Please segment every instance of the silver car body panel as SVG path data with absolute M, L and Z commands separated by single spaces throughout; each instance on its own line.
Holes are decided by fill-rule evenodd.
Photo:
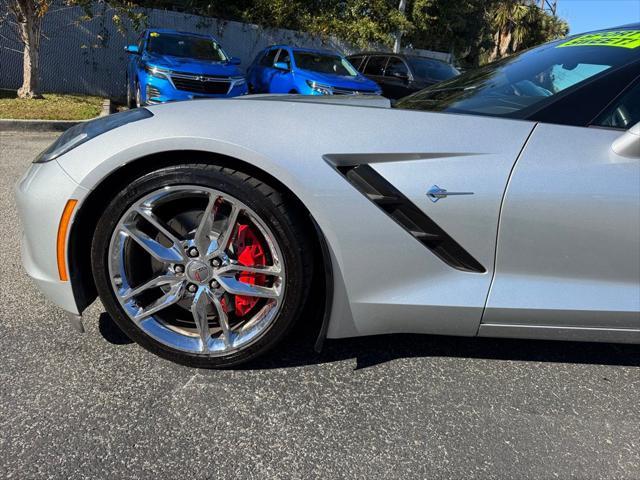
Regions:
M 532 122 L 473 116 L 420 112 L 374 107 L 363 98 L 363 106 L 356 106 L 358 98 L 349 98 L 350 107 L 324 101 L 246 97 L 240 100 L 207 100 L 149 107 L 154 117 L 105 133 L 67 153 L 58 160 L 67 175 L 65 186 L 45 194 L 52 197 L 47 208 L 28 198 L 34 191 L 19 192 L 18 199 L 25 224 L 38 223 L 37 216 L 46 211 L 51 218 L 36 233 L 32 224 L 26 227 L 30 252 L 48 245 L 34 264 L 50 279 L 58 278 L 55 263 L 55 237 L 61 212 L 67 198 L 77 198 L 80 210 L 86 195 L 115 170 L 133 161 L 153 161 L 153 154 L 169 151 L 206 151 L 242 160 L 270 174 L 289 188 L 307 208 L 326 237 L 334 272 L 334 300 L 328 331 L 329 338 L 397 332 L 466 335 L 477 335 L 493 278 L 496 247 L 501 206 L 511 171 L 536 125 Z M 373 168 L 444 229 L 486 268 L 486 273 L 463 272 L 444 263 L 372 203 L 323 159 L 332 155 L 362 156 Z M 54 287 L 42 288 L 49 298 L 66 310 L 77 314 L 71 284 L 60 282 Z M 473 195 L 450 196 L 433 203 L 425 194 L 434 184 L 449 191 L 473 192 Z M 497 279 L 493 285 L 492 317 L 500 308 L 517 307 L 523 302 L 506 305 L 497 301 L 508 297 L 508 290 L 499 295 L 502 283 Z M 176 162 L 190 162 L 188 154 L 176 152 Z M 56 167 L 54 161 L 34 174 Z M 502 220 L 500 230 L 507 232 L 508 221 Z M 538 298 L 540 309 L 545 305 L 545 298 Z M 509 263 L 497 262 L 498 269 Z
M 515 168 L 505 196 L 499 232 L 495 275 L 482 323 L 494 324 L 550 326 L 559 327 L 640 328 L 640 159 L 620 156 L 610 148 L 621 135 L 620 131 L 552 125 L 538 125 Z
M 70 283 L 60 281 L 57 264 L 57 233 L 60 219 L 67 201 L 71 198 L 83 198 L 88 192 L 69 177 L 56 161 L 43 164 L 34 164 L 17 183 L 15 190 L 19 215 L 23 219 L 22 224 L 23 233 L 21 253 L 23 266 L 45 296 L 66 311 L 75 314 L 79 313 Z

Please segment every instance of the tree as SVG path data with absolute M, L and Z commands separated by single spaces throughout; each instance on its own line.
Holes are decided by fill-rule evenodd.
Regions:
M 23 46 L 23 82 L 17 93 L 19 98 L 43 98 L 39 89 L 39 74 L 40 46 L 42 22 L 55 0 L 0 0 L 0 5 L 5 6 L 4 10 L 10 13 L 15 21 L 18 32 L 18 37 Z M 116 9 L 113 19 L 124 30 L 124 25 L 119 21 L 122 16 L 127 16 L 136 29 L 144 22 L 145 16 L 144 12 L 140 12 L 136 5 L 127 0 L 114 0 L 107 2 Z M 66 0 L 66 4 L 70 6 L 81 6 L 89 19 L 93 13 L 93 7 L 97 5 L 105 5 L 104 0 Z
M 505 0 L 496 5 L 494 12 L 494 23 L 495 27 L 494 46 L 489 58 L 489 62 L 502 57 L 510 51 L 516 51 L 518 45 L 528 34 L 528 28 L 529 24 L 525 21 L 531 10 L 531 6 L 523 4 L 520 0 Z
M 403 31 L 399 31 L 395 33 L 393 52 L 398 53 L 401 51 L 401 42 Z M 398 9 L 400 13 L 404 16 L 405 15 L 407 2 L 406 0 L 400 0 L 399 6 Z
M 566 35 L 569 31 L 566 22 L 542 10 L 533 2 L 528 0 L 444 0 L 413 0 L 409 12 L 409 18 L 413 26 L 412 34 L 407 38 L 415 47 L 451 52 L 463 66 L 472 68 L 516 52 Z
M 42 19 L 47 12 L 53 0 L 3 0 L 7 5 L 8 9 L 13 15 L 18 26 L 20 40 L 24 46 L 23 61 L 23 83 L 18 92 L 19 98 L 37 98 L 41 96 L 38 90 L 39 60 L 39 49 L 41 34 Z
M 410 12 L 410 17 L 415 27 L 408 39 L 414 47 L 451 53 L 464 67 L 475 67 L 483 62 L 486 51 L 493 46 L 493 33 L 491 25 L 492 12 L 497 0 L 459 0 L 455 2 L 444 0 L 414 0 Z
M 284 28 L 337 37 L 361 48 L 370 48 L 375 46 L 400 49 L 400 40 L 413 47 L 452 53 L 465 66 L 474 67 L 532 46 L 566 35 L 569 30 L 566 23 L 544 11 L 532 0 L 144 0 L 146 7 L 165 8 L 208 16 L 257 24 L 269 28 Z
M 531 47 L 544 42 L 565 36 L 568 32 L 568 25 L 563 21 L 549 14 L 534 4 L 526 3 L 521 0 L 503 0 L 496 5 L 494 16 L 494 26 L 495 30 L 494 47 L 489 57 L 489 62 L 522 49 Z

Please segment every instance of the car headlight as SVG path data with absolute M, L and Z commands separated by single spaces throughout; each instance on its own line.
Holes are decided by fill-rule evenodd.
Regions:
M 147 73 L 148 74 L 155 77 L 165 79 L 169 79 L 169 76 L 171 72 L 168 70 L 159 69 L 158 67 L 148 65 L 144 65 L 144 69 Z
M 35 158 L 34 163 L 45 163 L 53 160 L 68 152 L 74 148 L 104 133 L 124 125 L 154 116 L 151 112 L 143 108 L 129 110 L 89 121 L 80 123 L 68 129 L 52 144 Z
M 307 83 L 310 88 L 314 91 L 322 95 L 333 95 L 333 88 L 329 86 L 320 84 L 314 81 L 307 80 Z

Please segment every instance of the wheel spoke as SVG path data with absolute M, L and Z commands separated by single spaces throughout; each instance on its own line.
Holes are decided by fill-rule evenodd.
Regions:
M 180 282 L 172 286 L 170 290 L 145 308 L 141 308 L 135 316 L 133 320 L 139 321 L 156 313 L 178 302 L 182 297 L 184 289 L 184 283 Z
M 280 291 L 273 287 L 265 287 L 242 282 L 236 279 L 234 274 L 233 276 L 219 276 L 218 281 L 225 291 L 231 294 L 263 298 L 280 298 Z
M 135 288 L 131 288 L 121 294 L 122 299 L 126 301 L 127 300 L 138 295 L 143 292 L 155 287 L 158 287 L 162 285 L 174 285 L 182 281 L 182 280 L 177 277 L 173 275 L 161 275 L 152 279 L 140 286 Z
M 131 225 L 121 227 L 122 231 L 137 243 L 152 256 L 159 261 L 165 263 L 175 263 L 184 261 L 183 252 L 176 246 L 166 247 L 157 241 L 135 227 Z
M 173 245 L 178 251 L 182 252 L 181 247 L 181 242 L 165 223 L 155 215 L 150 208 L 139 207 L 134 210 L 138 214 L 152 225 L 160 232 L 171 241 Z
M 223 228 L 221 230 L 216 240 L 210 246 L 207 256 L 210 258 L 216 255 L 223 253 L 226 249 L 235 231 L 235 228 L 241 208 L 232 203 L 231 210 Z
M 200 337 L 202 346 L 201 349 L 205 353 L 209 351 L 208 344 L 210 336 L 210 333 L 207 316 L 207 306 L 209 302 L 209 296 L 207 293 L 207 288 L 200 286 L 195 294 L 191 308 L 191 311 Z
M 223 267 L 218 270 L 218 274 L 227 276 L 231 273 L 238 273 L 257 274 L 280 277 L 282 269 L 278 266 L 254 266 L 250 267 L 239 264 L 232 264 L 227 266 Z
M 232 335 L 228 320 L 228 317 L 225 311 L 219 298 L 214 294 L 210 293 L 210 298 L 216 308 L 218 321 L 223 333 L 223 338 L 225 349 L 231 348 L 233 344 L 232 339 Z
M 215 218 L 214 208 L 218 197 L 214 195 L 210 195 L 208 203 L 201 220 L 197 228 L 195 235 L 195 244 L 201 254 L 208 255 L 217 249 L 215 248 L 210 236 Z

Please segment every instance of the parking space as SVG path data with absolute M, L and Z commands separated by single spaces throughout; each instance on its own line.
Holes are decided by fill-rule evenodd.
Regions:
M 0 134 L 0 478 L 331 478 L 640 478 L 640 348 L 636 346 L 460 338 L 411 335 L 330 341 L 320 355 L 312 351 L 312 339 L 301 330 L 281 350 L 243 369 L 227 371 L 201 371 L 171 364 L 128 342 L 96 302 L 86 314 L 87 334 L 72 332 L 61 312 L 46 301 L 22 271 L 19 252 L 19 228 L 12 188 L 33 157 L 55 138 L 52 134 Z

